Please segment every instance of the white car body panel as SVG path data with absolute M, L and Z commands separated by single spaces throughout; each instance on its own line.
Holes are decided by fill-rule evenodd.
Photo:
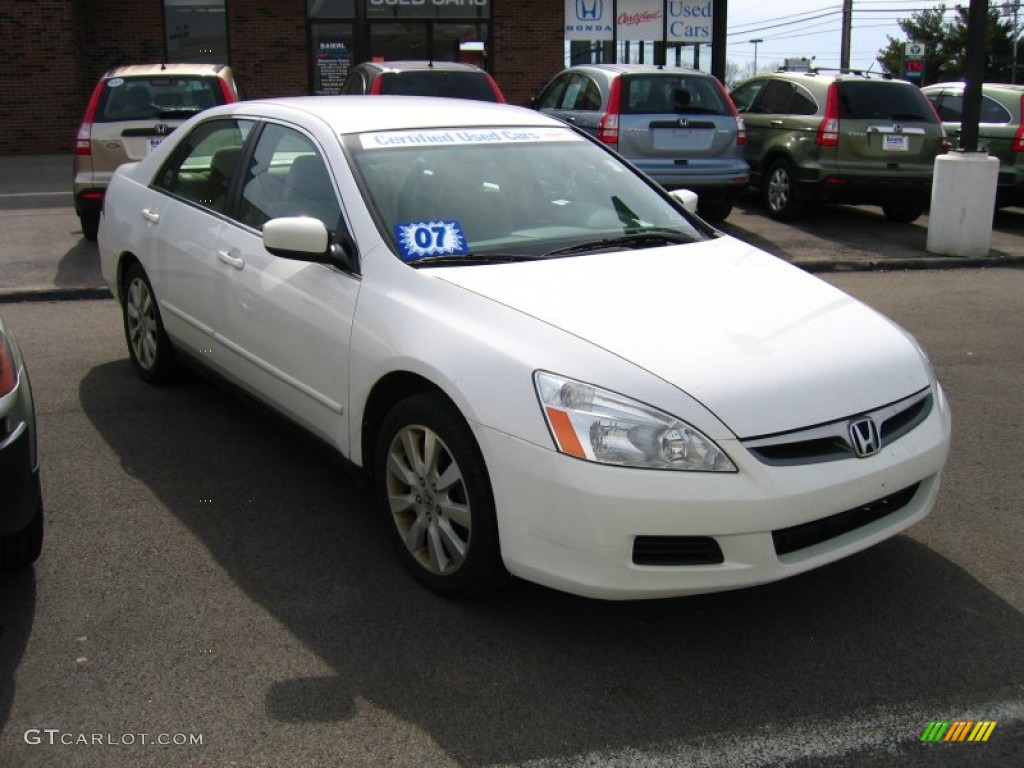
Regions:
M 511 573 L 560 589 L 603 598 L 657 597 L 719 590 L 771 581 L 839 559 L 891 536 L 925 516 L 933 505 L 951 434 L 949 408 L 923 354 L 909 335 L 879 314 L 821 281 L 737 240 L 723 236 L 692 244 L 506 264 L 412 268 L 397 257 L 362 198 L 337 134 L 406 128 L 413 113 L 423 126 L 560 125 L 534 112 L 478 102 L 450 104 L 444 99 L 313 97 L 267 102 L 241 102 L 207 111 L 182 127 L 144 161 L 120 167 L 107 193 L 99 238 L 102 272 L 115 294 L 126 254 L 140 260 L 151 280 L 171 342 L 327 441 L 357 465 L 370 465 L 362 432 L 368 397 L 386 376 L 416 376 L 443 392 L 465 417 L 482 452 L 495 497 L 502 557 Z M 317 142 L 332 172 L 348 230 L 359 249 L 359 275 L 323 264 L 280 259 L 265 251 L 258 231 L 149 189 L 148 182 L 195 122 L 230 114 L 297 124 Z M 557 452 L 532 383 L 539 369 L 615 391 L 683 420 L 714 441 L 736 465 L 737 472 L 713 473 L 633 469 L 584 461 Z M 768 466 L 743 447 L 742 440 L 847 419 L 930 388 L 933 402 L 928 419 L 872 456 L 796 466 Z M 776 556 L 771 533 L 853 509 L 919 483 L 917 493 L 900 511 L 798 553 Z M 726 561 L 715 566 L 639 567 L 629 559 L 635 536 L 698 536 L 718 539 Z
M 884 317 L 820 280 L 795 270 L 776 258 L 729 237 L 686 247 L 591 255 L 584 266 L 577 259 L 557 259 L 483 269 L 449 268 L 437 275 L 593 343 L 675 385 L 703 403 L 741 437 L 770 434 L 849 416 L 899 399 L 928 386 L 929 375 L 912 342 Z

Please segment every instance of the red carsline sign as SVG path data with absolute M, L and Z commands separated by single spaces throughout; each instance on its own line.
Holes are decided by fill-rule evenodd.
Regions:
M 660 11 L 644 11 L 635 13 L 621 13 L 617 19 L 618 26 L 637 26 L 644 23 L 659 20 L 662 15 Z

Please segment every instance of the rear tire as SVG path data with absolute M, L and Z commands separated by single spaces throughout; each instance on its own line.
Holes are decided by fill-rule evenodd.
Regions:
M 770 217 L 777 220 L 793 220 L 801 213 L 802 206 L 798 198 L 793 167 L 789 160 L 781 159 L 774 162 L 769 168 L 764 177 L 761 190 L 763 203 Z
M 83 237 L 90 241 L 96 241 L 98 236 L 98 231 L 100 220 L 100 212 L 89 212 L 80 214 L 79 216 Z
M 378 505 L 396 549 L 404 565 L 421 584 L 446 597 L 467 598 L 493 590 L 509 579 L 500 555 L 495 507 L 490 482 L 481 452 L 465 420 L 450 402 L 437 393 L 419 393 L 397 404 L 385 418 L 377 440 L 374 458 L 374 481 Z
M 172 347 L 163 325 L 158 305 L 148 277 L 140 264 L 136 261 L 126 271 L 123 282 L 122 297 L 122 306 L 125 336 L 133 366 L 141 379 L 152 384 L 164 384 L 172 381 L 176 373 Z
M 921 203 L 889 203 L 882 206 L 883 212 L 888 220 L 898 223 L 910 223 L 914 221 L 922 215 L 924 207 Z

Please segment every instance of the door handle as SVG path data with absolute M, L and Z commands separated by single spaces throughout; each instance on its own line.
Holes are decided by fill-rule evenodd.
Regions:
M 783 120 L 770 120 L 770 125 L 774 127 L 781 127 L 785 124 Z
M 155 224 L 159 223 L 160 217 L 159 213 L 152 209 L 146 208 L 141 210 L 141 216 L 147 221 L 151 223 Z
M 223 250 L 218 250 L 217 253 L 218 259 L 224 263 L 236 269 L 240 270 L 244 268 L 245 263 L 242 258 L 232 256 L 230 252 Z
M 577 122 L 577 118 L 574 116 L 569 115 L 571 116 L 566 116 L 564 119 L 566 123 L 574 124 Z

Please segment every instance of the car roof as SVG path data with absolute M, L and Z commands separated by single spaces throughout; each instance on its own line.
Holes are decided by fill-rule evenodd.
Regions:
M 1009 91 L 1024 92 L 1024 84 L 992 83 L 987 82 L 982 84 L 982 89 L 1000 89 Z M 962 81 L 947 81 L 932 84 L 923 87 L 921 90 L 941 88 L 966 88 L 966 82 Z
M 617 74 L 644 74 L 664 72 L 675 74 L 696 74 L 704 76 L 711 76 L 707 73 L 693 68 L 647 64 L 616 64 L 605 63 L 601 64 L 594 64 L 574 65 L 568 69 L 575 71 L 592 70 L 607 72 Z
M 343 95 L 339 96 L 302 96 L 237 102 L 208 109 L 203 113 L 204 117 L 229 115 L 242 116 L 272 117 L 284 120 L 296 119 L 301 115 L 318 120 L 328 126 L 334 133 L 345 134 L 384 130 L 451 128 L 488 126 L 503 126 L 566 127 L 565 123 L 533 110 L 505 104 L 444 97 Z
M 223 64 L 197 63 L 155 63 L 151 64 L 136 64 L 119 66 L 108 71 L 104 76 L 105 78 L 120 77 L 166 75 L 216 75 L 227 67 Z
M 416 60 L 396 60 L 394 61 L 376 61 L 364 62 L 358 66 L 377 69 L 383 72 L 418 71 L 450 71 L 483 72 L 480 68 L 474 65 L 463 62 Z
M 854 80 L 864 82 L 890 82 L 913 85 L 910 81 L 904 80 L 882 72 L 872 72 L 864 70 L 828 69 L 818 69 L 802 70 L 781 68 L 775 71 L 754 75 L 759 78 L 768 77 L 780 77 L 813 81 L 818 80 L 825 82 Z

